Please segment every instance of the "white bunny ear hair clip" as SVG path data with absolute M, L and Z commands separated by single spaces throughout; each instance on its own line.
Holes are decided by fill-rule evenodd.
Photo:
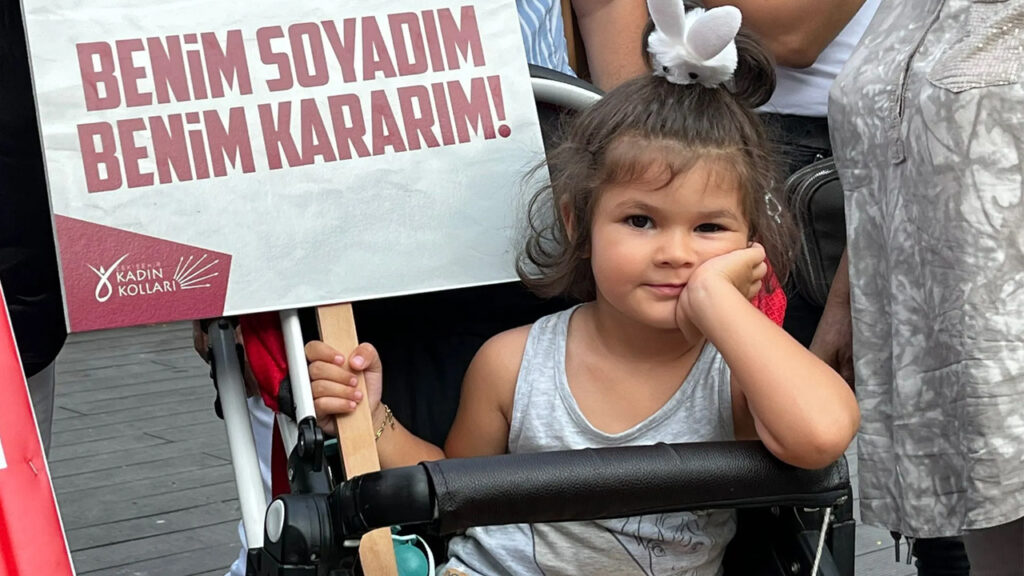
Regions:
M 682 0 L 648 0 L 648 5 L 655 27 L 648 40 L 648 50 L 652 56 L 655 75 L 666 77 L 668 81 L 677 84 L 700 84 L 707 87 L 714 87 L 732 78 L 738 62 L 735 38 L 742 21 L 741 11 L 734 6 L 723 6 L 710 9 L 694 8 L 687 13 Z

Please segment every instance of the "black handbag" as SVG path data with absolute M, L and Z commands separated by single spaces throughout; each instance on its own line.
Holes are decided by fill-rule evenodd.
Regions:
M 824 307 L 831 283 L 846 245 L 846 230 L 844 204 L 844 192 L 832 157 L 817 161 L 798 170 L 788 178 L 785 185 L 786 197 L 801 234 L 801 245 L 793 273 L 794 286 L 808 302 Z

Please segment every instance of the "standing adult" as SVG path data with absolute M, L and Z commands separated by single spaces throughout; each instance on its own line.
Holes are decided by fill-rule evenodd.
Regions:
M 20 5 L 16 0 L 0 3 L 0 276 L 17 344 L 26 376 L 44 449 L 49 452 L 54 396 L 54 361 L 66 337 L 60 287 L 42 156 Z
M 857 392 L 863 416 L 858 448 L 862 520 L 914 537 L 950 536 L 963 533 L 973 576 L 1024 575 L 1024 231 L 1024 0 L 884 0 L 866 35 L 833 86 L 830 115 L 837 162 L 846 193 L 849 275 L 838 273 L 814 346 L 836 363 L 851 343 L 840 328 L 851 321 Z

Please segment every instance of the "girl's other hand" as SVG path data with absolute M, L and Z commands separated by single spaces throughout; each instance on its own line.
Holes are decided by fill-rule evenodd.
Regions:
M 305 350 L 314 401 L 314 406 L 318 423 L 327 434 L 337 435 L 335 416 L 352 412 L 364 399 L 357 387 L 357 375 L 362 374 L 365 378 L 367 398 L 371 412 L 375 412 L 380 403 L 382 390 L 382 367 L 377 351 L 371 344 L 363 343 L 356 347 L 347 357 L 322 341 L 311 341 L 305 346 Z

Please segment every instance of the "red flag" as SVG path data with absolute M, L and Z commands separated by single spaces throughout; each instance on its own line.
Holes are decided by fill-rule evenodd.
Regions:
M 34 417 L 25 378 L 21 366 L 2 293 L 0 288 L 0 576 L 62 576 L 74 574 L 64 533 Z

